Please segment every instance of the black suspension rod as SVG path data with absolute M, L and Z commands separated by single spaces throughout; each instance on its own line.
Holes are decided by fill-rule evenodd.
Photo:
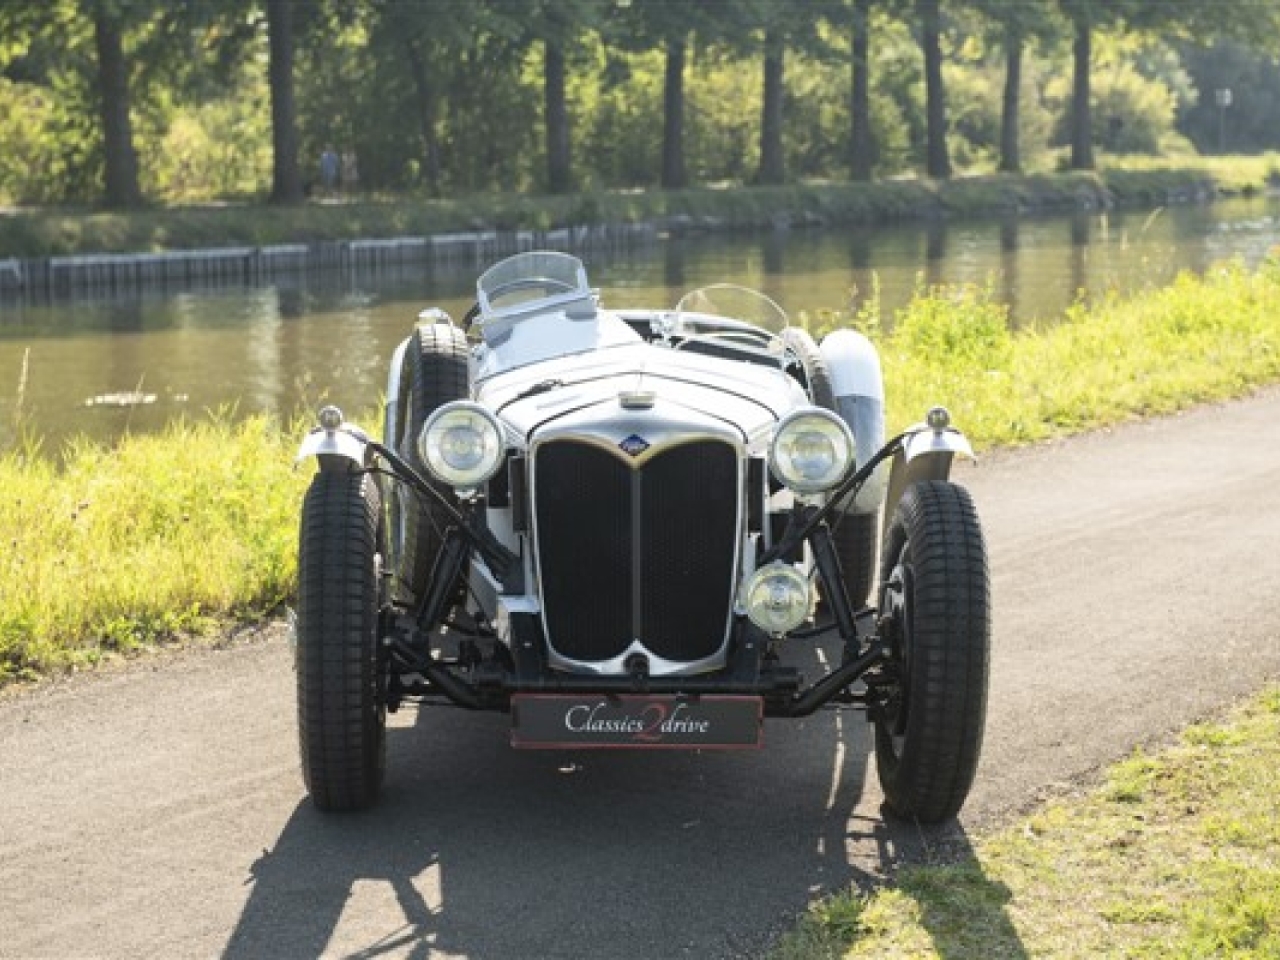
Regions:
M 801 695 L 778 708 L 766 701 L 766 716 L 801 717 L 809 716 L 831 699 L 842 689 L 855 681 L 884 657 L 880 644 L 874 644 L 858 657 L 844 664 L 816 683 Z
M 854 617 L 844 578 L 832 540 L 830 529 L 826 526 L 817 526 L 809 539 L 818 571 L 823 580 L 841 639 L 847 641 L 856 637 L 857 633 Z
M 811 535 L 815 528 L 828 518 L 845 496 L 861 487 L 879 464 L 902 449 L 902 442 L 907 434 L 903 433 L 891 439 L 865 464 L 833 490 L 827 502 L 820 508 L 798 506 L 781 540 L 766 552 L 760 561 L 761 565 L 777 559 L 795 548 Z
M 504 581 L 513 570 L 519 570 L 519 558 L 497 540 L 482 522 L 475 511 L 461 512 L 444 494 L 429 483 L 406 461 L 393 450 L 371 439 L 366 439 L 367 445 L 392 466 L 395 478 L 405 483 L 421 496 L 429 497 L 445 511 L 452 522 L 460 529 L 499 578 Z

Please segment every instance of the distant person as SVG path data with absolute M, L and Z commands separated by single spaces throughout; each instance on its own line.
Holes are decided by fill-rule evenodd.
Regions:
M 359 180 L 357 158 L 354 150 L 348 149 L 341 154 L 341 175 L 343 190 L 349 194 L 353 194 L 358 190 Z
M 320 160 L 320 172 L 323 191 L 326 196 L 332 196 L 336 191 L 339 174 L 339 157 L 331 145 L 327 145 L 321 155 Z

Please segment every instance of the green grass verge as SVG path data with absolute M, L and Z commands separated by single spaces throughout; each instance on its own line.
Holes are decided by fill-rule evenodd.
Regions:
M 957 424 L 980 445 L 1012 445 L 1075 433 L 1137 417 L 1172 412 L 1202 402 L 1239 396 L 1260 385 L 1280 380 L 1280 259 L 1271 258 L 1253 272 L 1238 263 L 1222 263 L 1201 276 L 1183 273 L 1170 286 L 1145 291 L 1126 299 L 1114 297 L 1090 307 L 1075 305 L 1055 324 L 1010 330 L 1007 307 L 979 285 L 920 288 L 908 306 L 891 317 L 883 317 L 876 297 L 855 317 L 834 313 L 800 318 L 816 334 L 848 323 L 868 333 L 879 346 L 884 367 L 891 430 L 920 420 L 930 405 L 947 403 Z
M 1015 209 L 1072 209 L 1086 199 L 1095 206 L 1105 193 L 1123 205 L 1162 205 L 1174 198 L 1217 192 L 1237 194 L 1261 191 L 1280 169 L 1280 158 L 1242 158 L 1123 161 L 1094 173 L 967 176 L 940 182 L 904 179 L 866 183 L 811 183 L 774 187 L 699 188 L 680 191 L 603 191 L 564 196 L 479 195 L 442 201 L 404 197 L 343 203 L 310 203 L 287 208 L 258 204 L 232 204 L 109 212 L 86 209 L 21 209 L 0 215 L 0 258 L 258 245 L 445 233 L 481 229 L 539 229 L 582 224 L 658 222 L 679 218 L 709 227 L 740 228 L 767 226 L 779 218 L 836 224 L 871 223 L 938 215 L 971 216 L 997 214 Z
M 238 424 L 226 417 L 202 423 L 179 422 L 157 436 L 129 436 L 110 448 L 80 440 L 55 457 L 18 449 L 0 457 L 0 579 L 0 682 L 70 667 L 206 625 L 219 618 L 254 616 L 293 596 L 296 526 L 305 473 L 292 473 L 291 457 L 300 433 L 259 417 Z M 1041 329 L 1008 330 L 1006 311 L 986 290 L 970 287 L 922 289 L 908 307 L 892 317 L 881 317 L 874 301 L 855 318 L 833 315 L 803 318 L 815 329 L 850 321 L 869 331 L 879 343 L 885 368 L 891 429 L 919 419 L 932 403 L 947 403 L 956 421 L 979 446 L 1014 444 L 1066 434 L 1205 401 L 1242 395 L 1258 385 L 1280 381 L 1280 260 L 1270 260 L 1254 272 L 1232 263 L 1133 298 L 1073 309 L 1062 323 Z
M 1185 731 L 1177 745 L 1153 756 L 1140 752 L 1108 771 L 1105 785 L 1090 795 L 1054 801 L 1022 822 L 975 842 L 971 854 L 958 862 L 903 868 L 893 886 L 868 894 L 851 893 L 819 903 L 775 951 L 775 960 L 936 957 L 958 960 L 999 957 L 1280 958 L 1280 688 L 1271 688 L 1222 722 L 1197 725 Z
M 223 418 L 197 423 L 177 422 L 160 435 L 130 436 L 111 448 L 81 440 L 68 445 L 60 465 L 29 447 L 0 457 L 0 656 L 0 682 L 91 664 L 105 656 L 177 636 L 206 632 L 232 618 L 261 616 L 292 594 L 296 577 L 296 526 L 305 473 L 291 471 L 296 438 L 265 417 L 235 423 Z

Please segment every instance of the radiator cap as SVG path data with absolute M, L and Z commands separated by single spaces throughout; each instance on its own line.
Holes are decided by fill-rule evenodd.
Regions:
M 651 409 L 656 403 L 656 394 L 652 391 L 636 390 L 622 391 L 617 395 L 621 406 L 626 409 Z

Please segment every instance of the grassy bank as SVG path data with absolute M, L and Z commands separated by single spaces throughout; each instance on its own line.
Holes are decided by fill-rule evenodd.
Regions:
M 864 224 L 943 215 L 965 217 L 1020 211 L 1069 209 L 1106 203 L 1153 206 L 1216 194 L 1244 194 L 1261 191 L 1280 169 L 1280 157 L 1117 162 L 1098 173 L 972 176 L 943 182 L 896 180 L 865 184 L 840 183 L 670 191 L 597 192 L 558 197 L 488 195 L 442 200 L 404 198 L 280 207 L 257 205 L 157 208 L 120 213 L 54 209 L 18 210 L 0 216 L 0 258 L 258 245 L 445 233 L 481 229 L 546 229 L 566 225 L 651 222 L 674 228 L 748 228 L 790 223 Z
M 1242 395 L 1254 386 L 1280 380 L 1280 259 L 1270 259 L 1254 273 L 1237 264 L 1222 264 L 1199 277 L 1184 272 L 1169 286 L 1125 299 L 1113 298 L 1089 308 L 1077 305 L 1052 325 L 1010 331 L 1007 307 L 981 286 L 920 289 L 909 305 L 890 319 L 882 316 L 875 300 L 855 318 L 837 314 L 804 318 L 816 332 L 849 323 L 871 333 L 879 344 L 885 372 L 891 430 L 917 420 L 933 403 L 946 402 L 958 424 L 981 445 L 1008 445 L 1051 438 L 1119 422 L 1127 418 L 1172 412 L 1200 402 Z M 880 333 L 887 321 L 892 325 L 889 334 Z
M 69 445 L 62 468 L 37 452 L 12 452 L 0 459 L 0 625 L 0 682 L 91 664 L 104 656 L 176 636 L 209 631 L 232 618 L 260 616 L 278 606 L 294 590 L 297 512 L 305 476 L 290 469 L 296 439 L 263 417 L 233 424 L 227 419 L 175 424 L 162 434 L 129 437 L 110 449 L 83 440 Z
M 907 867 L 892 887 L 869 895 L 851 894 L 821 903 L 777 949 L 776 960 L 933 957 L 961 960 L 996 957 L 1280 958 L 1280 688 L 1272 688 L 1223 722 L 1193 726 L 1175 747 L 1151 757 L 1141 753 L 1111 769 L 1103 787 L 1090 795 L 1053 802 L 1027 820 L 975 843 L 972 855 L 956 863 Z
M 112 448 L 77 442 L 60 458 L 17 450 L 0 457 L 0 542 L 9 546 L 0 559 L 0 682 L 66 668 L 226 618 L 258 615 L 292 595 L 297 512 L 305 476 L 291 472 L 291 454 L 300 433 L 259 417 L 243 422 L 178 423 L 159 436 L 129 436 Z M 814 328 L 852 322 L 878 338 L 884 362 L 892 428 L 918 419 L 931 404 L 944 401 L 978 446 L 1017 443 L 1076 432 L 1134 417 L 1243 394 L 1256 385 L 1280 381 L 1280 260 L 1271 260 L 1255 272 L 1230 264 L 1132 299 L 1073 309 L 1062 323 L 1043 329 L 1008 330 L 1005 308 L 979 287 L 922 289 L 910 305 L 893 317 L 882 317 L 874 301 L 856 317 L 833 315 L 804 318 Z

